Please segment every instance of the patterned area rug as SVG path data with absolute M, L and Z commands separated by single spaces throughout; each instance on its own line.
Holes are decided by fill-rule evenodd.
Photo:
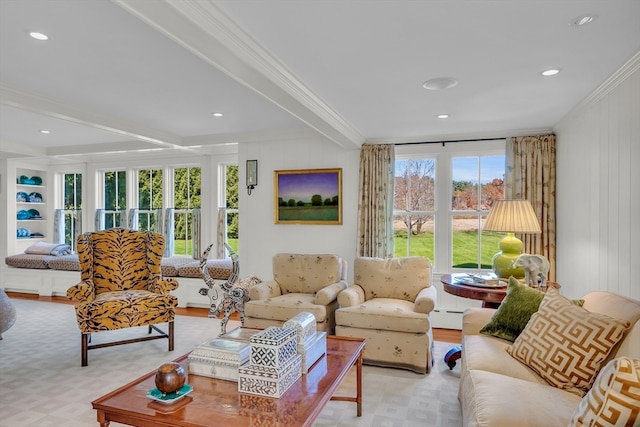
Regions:
M 218 335 L 220 328 L 219 320 L 199 317 L 177 316 L 175 323 L 175 351 L 167 352 L 167 340 L 157 340 L 93 350 L 89 350 L 89 367 L 80 367 L 80 337 L 72 305 L 29 300 L 13 299 L 17 314 L 17 321 L 0 342 L 0 427 L 86 427 L 97 426 L 96 413 L 91 407 L 91 401 L 158 367 L 162 364 L 190 351 L 197 345 Z M 430 375 L 421 375 L 402 370 L 363 366 L 363 417 L 356 417 L 355 404 L 348 402 L 329 402 L 321 413 L 314 426 L 321 427 L 375 426 L 380 427 L 461 426 L 461 414 L 457 394 L 460 373 L 458 365 L 451 372 L 441 359 L 452 344 L 436 343 L 436 364 Z M 133 328 L 128 330 L 105 332 L 93 335 L 93 343 L 97 343 L 146 335 L 146 328 Z M 355 375 L 351 374 L 337 393 L 352 394 Z M 240 325 L 238 321 L 229 321 L 228 331 Z

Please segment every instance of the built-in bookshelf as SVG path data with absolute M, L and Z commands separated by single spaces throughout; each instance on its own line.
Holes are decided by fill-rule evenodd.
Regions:
M 46 171 L 22 168 L 16 168 L 15 193 L 15 232 L 14 236 L 16 243 L 15 248 L 15 252 L 22 252 L 34 242 L 48 238 L 52 228 L 49 224 L 47 209 L 47 200 Z

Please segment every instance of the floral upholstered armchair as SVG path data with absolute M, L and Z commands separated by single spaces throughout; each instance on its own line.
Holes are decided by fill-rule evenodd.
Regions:
M 388 259 L 361 257 L 354 260 L 354 283 L 338 296 L 340 307 L 336 312 L 336 335 L 367 339 L 362 360 L 368 364 L 406 369 L 421 373 L 428 373 L 433 363 L 433 345 L 431 321 L 431 313 L 435 307 L 437 292 L 431 282 L 432 276 L 430 261 L 423 257 L 412 257 Z
M 174 321 L 177 298 L 169 292 L 179 287 L 176 279 L 162 277 L 160 265 L 165 243 L 164 238 L 161 234 L 150 232 L 142 232 L 119 228 L 114 228 L 103 231 L 85 233 L 77 237 L 78 256 L 81 269 L 81 282 L 67 289 L 67 297 L 76 303 L 75 308 L 77 321 L 81 334 L 82 366 L 88 366 L 88 350 L 92 349 L 153 339 L 168 338 L 170 352 L 174 349 Z M 161 334 L 103 344 L 89 345 L 90 334 L 98 332 L 126 328 L 148 325 L 150 334 L 153 330 Z M 154 325 L 168 322 L 168 333 L 164 332 Z
M 265 328 L 271 326 L 282 326 L 285 322 L 301 312 L 309 312 L 313 314 L 316 320 L 316 329 L 332 334 L 335 326 L 335 311 L 338 306 L 337 297 L 340 292 L 347 288 L 347 263 L 340 256 L 325 254 L 300 254 L 280 253 L 273 256 L 273 279 L 259 283 L 249 290 L 250 301 L 245 303 L 245 321 L 244 326 L 250 328 Z

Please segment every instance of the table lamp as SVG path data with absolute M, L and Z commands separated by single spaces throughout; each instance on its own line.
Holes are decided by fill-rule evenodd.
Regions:
M 507 232 L 507 236 L 499 242 L 500 251 L 493 256 L 492 261 L 492 266 L 495 274 L 501 278 L 507 278 L 511 276 L 518 278 L 524 277 L 524 270 L 512 267 L 512 262 L 522 253 L 523 243 L 514 233 L 541 234 L 541 229 L 530 202 L 526 200 L 496 200 L 493 205 L 484 223 L 483 231 Z

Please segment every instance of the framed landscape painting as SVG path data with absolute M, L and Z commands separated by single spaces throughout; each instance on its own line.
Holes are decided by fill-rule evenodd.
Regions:
M 274 214 L 274 223 L 279 224 L 307 224 L 338 225 L 342 224 L 342 168 L 322 169 L 286 170 L 274 171 L 274 187 L 275 191 Z

